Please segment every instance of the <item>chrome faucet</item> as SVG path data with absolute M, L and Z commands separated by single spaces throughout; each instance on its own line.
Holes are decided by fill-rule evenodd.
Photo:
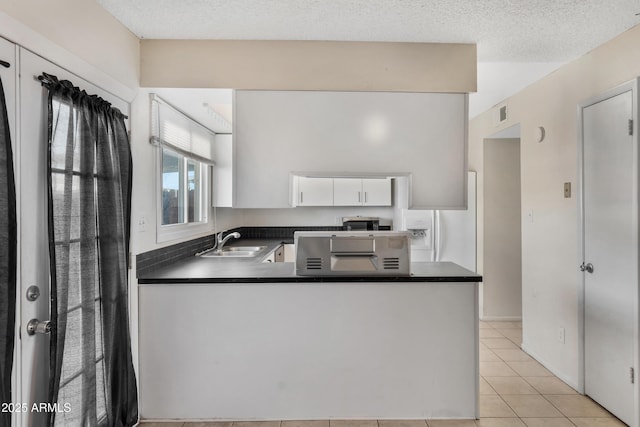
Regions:
M 227 235 L 226 237 L 222 238 L 223 232 L 220 232 L 217 236 L 217 248 L 214 252 L 219 253 L 223 250 L 222 249 L 225 244 L 229 239 L 234 238 L 239 239 L 240 237 L 240 233 L 238 232 L 234 232 Z

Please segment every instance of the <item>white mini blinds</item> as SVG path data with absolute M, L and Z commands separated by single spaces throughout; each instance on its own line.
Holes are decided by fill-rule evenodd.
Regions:
M 154 94 L 151 94 L 151 134 L 150 143 L 165 146 L 183 155 L 208 164 L 215 164 L 213 156 L 213 148 L 215 133 L 184 114 Z

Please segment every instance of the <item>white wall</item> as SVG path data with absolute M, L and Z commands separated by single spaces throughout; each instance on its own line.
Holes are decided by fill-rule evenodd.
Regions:
M 0 2 L 0 35 L 22 46 L 75 73 L 86 74 L 85 69 L 89 66 L 104 73 L 108 78 L 96 74 L 92 82 L 106 89 L 105 84 L 114 84 L 127 92 L 124 97 L 128 102 L 132 99 L 139 84 L 140 66 L 140 40 L 93 0 L 57 0 L 53 2 L 45 2 L 37 0 L 8 0 Z
M 289 184 L 290 172 L 316 172 L 340 175 L 342 173 L 383 173 L 392 176 L 410 173 L 412 177 L 411 202 L 413 208 L 434 209 L 466 209 L 467 164 L 466 155 L 467 96 L 463 94 L 417 93 L 274 91 L 236 91 L 234 103 L 235 206 L 249 208 L 283 208 L 290 205 Z
M 470 168 L 478 171 L 479 209 L 483 208 L 483 140 L 498 131 L 519 123 L 521 127 L 522 228 L 523 312 L 523 347 L 545 364 L 552 371 L 571 385 L 577 386 L 580 374 L 577 362 L 579 358 L 579 332 L 578 328 L 580 276 L 577 266 L 581 263 L 578 242 L 577 163 L 577 104 L 637 76 L 640 72 L 640 27 L 637 26 L 561 68 L 506 100 L 509 112 L 507 120 L 498 126 L 494 121 L 495 110 L 489 110 L 471 120 L 469 130 L 469 148 Z M 565 199 L 563 195 L 563 182 L 572 182 L 575 196 Z M 535 128 L 545 126 L 546 138 L 541 144 L 535 140 Z M 557 339 L 557 331 L 561 326 L 566 329 L 566 343 L 562 344 Z M 478 222 L 479 238 L 483 238 L 482 222 Z M 528 213 L 532 213 L 533 221 L 529 219 Z
M 150 105 L 150 92 L 146 90 L 140 90 L 131 105 L 131 137 L 130 141 L 134 168 L 132 188 L 132 207 L 131 252 L 137 254 L 151 250 L 156 248 L 156 183 L 155 177 L 156 171 L 155 160 L 158 149 L 149 143 L 151 110 Z M 144 217 L 146 230 L 141 232 L 137 224 Z
M 393 208 L 389 207 L 298 207 L 287 209 L 232 209 L 234 214 L 242 217 L 243 225 L 250 226 L 331 226 L 342 225 L 341 218 L 348 216 L 368 216 L 381 217 L 381 225 L 389 225 L 393 220 L 394 213 Z M 218 212 L 222 209 L 218 208 Z
M 196 234 L 186 237 L 160 243 L 157 243 L 156 233 L 157 221 L 157 197 L 159 197 L 157 186 L 158 173 L 157 164 L 158 147 L 149 143 L 150 131 L 150 95 L 153 90 L 141 88 L 131 105 L 131 147 L 134 166 L 132 198 L 132 215 L 131 250 L 133 254 L 138 254 L 155 249 L 210 234 L 214 232 L 214 220 L 213 209 L 209 208 L 207 225 L 206 229 Z M 144 216 L 145 225 L 144 231 L 137 225 Z
M 225 420 L 287 420 L 359 417 L 366 419 L 431 418 L 477 418 L 478 347 L 477 336 L 477 290 L 475 283 L 253 283 L 140 285 L 141 416 L 146 419 Z
M 486 320 L 520 320 L 522 312 L 522 300 L 521 237 L 521 226 L 520 205 L 521 201 L 520 180 L 520 139 L 484 139 L 484 233 L 483 304 L 482 318 Z

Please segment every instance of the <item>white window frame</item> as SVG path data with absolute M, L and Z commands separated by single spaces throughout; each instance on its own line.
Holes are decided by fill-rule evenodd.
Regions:
M 212 231 L 212 226 L 209 222 L 209 208 L 210 202 L 209 198 L 210 188 L 211 167 L 201 161 L 185 156 L 170 149 L 170 147 L 158 147 L 157 151 L 156 194 L 157 227 L 156 236 L 157 243 L 165 242 L 182 238 L 191 237 L 204 234 Z M 162 166 L 163 156 L 163 152 L 164 148 L 177 154 L 182 155 L 182 161 L 185 162 L 185 173 L 180 177 L 183 181 L 185 190 L 187 182 L 186 161 L 193 160 L 200 163 L 200 171 L 201 175 L 200 188 L 200 197 L 201 221 L 197 222 L 189 222 L 162 225 L 163 217 L 163 202 L 162 198 L 163 186 L 163 170 Z M 184 200 L 183 204 L 186 216 L 188 211 L 188 190 L 183 193 Z
M 213 232 L 213 224 L 209 222 L 210 216 L 209 208 L 211 205 L 211 184 L 213 161 L 209 162 L 196 155 L 190 156 L 188 152 L 174 149 L 171 145 L 162 143 L 157 137 L 158 133 L 152 129 L 152 135 L 150 142 L 156 147 L 155 187 L 156 209 L 156 242 L 160 243 L 202 235 Z M 180 178 L 183 182 L 185 190 L 183 195 L 184 199 L 183 204 L 185 220 L 188 221 L 188 199 L 187 182 L 188 178 L 187 163 L 190 159 L 200 164 L 200 202 L 201 218 L 200 222 L 187 222 L 163 225 L 163 153 L 164 149 L 181 156 L 184 163 L 184 172 Z M 152 93 L 151 101 L 159 102 L 173 109 L 183 115 L 197 126 L 203 126 Z M 154 109 L 151 107 L 152 121 L 152 128 L 154 121 Z M 211 130 L 211 135 L 216 135 Z

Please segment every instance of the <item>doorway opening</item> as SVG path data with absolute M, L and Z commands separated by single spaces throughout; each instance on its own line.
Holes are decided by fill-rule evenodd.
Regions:
M 494 134 L 484 139 L 483 180 L 483 241 L 482 245 L 483 259 L 483 273 L 481 319 L 486 320 L 506 320 L 517 321 L 522 319 L 522 299 L 521 200 L 520 135 L 520 123 Z

